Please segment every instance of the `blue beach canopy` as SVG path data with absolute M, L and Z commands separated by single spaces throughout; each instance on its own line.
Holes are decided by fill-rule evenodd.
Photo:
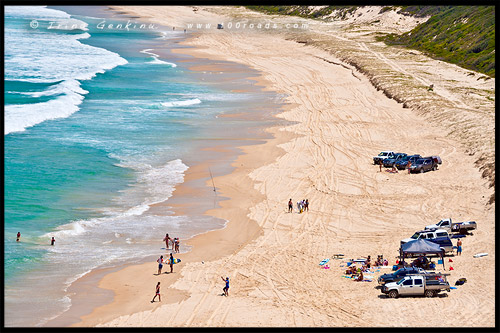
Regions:
M 444 261 L 443 259 L 444 255 L 444 251 L 438 244 L 428 241 L 424 239 L 416 239 L 418 240 L 413 240 L 401 245 L 400 252 L 404 260 L 406 254 L 436 254 L 440 255 L 443 263 L 444 268 Z

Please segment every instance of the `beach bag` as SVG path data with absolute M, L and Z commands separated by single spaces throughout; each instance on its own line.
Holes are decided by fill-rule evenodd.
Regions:
M 465 278 L 462 278 L 458 279 L 455 283 L 455 285 L 463 285 L 466 281 L 467 283 L 467 279 Z

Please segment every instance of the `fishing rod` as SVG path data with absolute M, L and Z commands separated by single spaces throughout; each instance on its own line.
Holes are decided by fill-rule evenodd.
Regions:
M 210 168 L 209 166 L 209 168 L 210 175 L 212 182 L 213 186 L 213 190 L 216 194 L 216 189 L 213 178 Z

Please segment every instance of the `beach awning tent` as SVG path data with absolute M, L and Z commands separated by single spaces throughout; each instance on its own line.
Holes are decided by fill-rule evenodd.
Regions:
M 407 254 L 436 254 L 440 256 L 444 267 L 444 251 L 438 244 L 428 241 L 424 239 L 419 239 L 417 240 L 413 240 L 401 245 L 400 249 L 400 253 L 403 259 L 403 262 Z

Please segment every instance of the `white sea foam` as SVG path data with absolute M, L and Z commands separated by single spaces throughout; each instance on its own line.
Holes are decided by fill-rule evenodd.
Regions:
M 151 205 L 166 201 L 171 197 L 176 185 L 183 182 L 184 178 L 184 172 L 189 168 L 179 158 L 160 166 L 154 167 L 146 163 L 135 161 L 121 162 L 119 166 L 133 169 L 137 171 L 137 182 L 122 194 L 121 202 L 124 204 L 130 203 L 132 199 L 138 197 L 137 192 L 139 191 L 146 195 L 142 202 L 131 207 L 126 207 L 120 210 L 115 209 L 107 210 L 107 216 L 103 217 L 74 221 L 70 223 L 57 227 L 54 231 L 47 233 L 41 237 L 42 243 L 47 241 L 52 237 L 65 241 L 69 241 L 74 238 L 82 236 L 83 234 L 94 233 L 99 230 L 103 232 L 109 229 L 110 237 L 120 238 L 127 234 L 129 228 L 135 228 L 135 224 L 127 224 L 126 221 L 135 221 L 132 223 L 140 223 L 141 216 L 148 211 Z M 56 253 L 62 248 L 58 247 L 50 249 Z
M 102 73 L 117 66 L 127 64 L 126 60 L 115 53 L 107 50 L 80 43 L 79 40 L 91 37 L 88 33 L 73 35 L 66 35 L 58 33 L 46 33 L 35 36 L 17 31 L 17 33 L 5 33 L 5 79 L 12 80 L 43 83 L 50 83 L 73 79 L 80 80 L 87 80 L 92 78 L 98 73 Z
M 129 202 L 133 200 L 127 197 L 133 198 L 137 196 L 136 192 L 141 191 L 145 196 L 144 201 L 124 213 L 128 215 L 135 215 L 142 213 L 148 209 L 150 205 L 163 202 L 171 196 L 177 184 L 182 183 L 184 179 L 184 172 L 189 168 L 179 159 L 173 160 L 163 165 L 157 166 L 153 166 L 145 162 L 128 157 L 126 161 L 119 162 L 118 166 L 132 169 L 137 172 L 137 181 L 132 188 L 125 190 L 122 202 Z
M 58 10 L 48 8 L 45 6 L 4 6 L 4 13 L 5 17 L 11 17 L 31 19 L 54 19 L 69 18 L 72 16 L 65 12 Z
M 164 107 L 184 106 L 186 106 L 200 104 L 201 102 L 201 100 L 197 98 L 193 98 L 195 99 L 184 100 L 172 101 L 167 102 L 163 102 L 160 104 Z
M 164 95 L 171 96 L 175 96 L 179 95 L 188 98 L 200 98 L 204 101 L 243 101 L 252 98 L 251 94 L 241 93 L 237 93 L 233 92 L 229 93 L 215 93 L 211 92 L 203 93 L 197 92 L 195 93 L 164 93 Z
M 92 79 L 97 73 L 102 73 L 117 66 L 127 64 L 126 60 L 116 53 L 100 48 L 81 43 L 79 39 L 86 39 L 90 37 L 89 33 L 69 34 L 47 30 L 40 30 L 35 33 L 27 29 L 15 29 L 10 27 L 4 32 L 5 60 L 4 76 L 5 80 L 39 83 L 60 83 L 49 88 L 45 91 L 24 93 L 36 98 L 43 96 L 57 96 L 57 98 L 46 102 L 27 104 L 5 105 L 5 134 L 21 131 L 47 120 L 67 117 L 77 111 L 87 91 L 81 89 L 79 81 Z M 69 19 L 70 15 L 64 12 L 39 6 L 6 6 L 5 11 L 6 17 L 21 18 L 28 20 L 39 19 Z
M 81 89 L 79 86 L 75 87 L 75 91 L 61 87 L 54 89 L 66 92 L 55 99 L 40 103 L 12 105 L 5 105 L 4 110 L 4 135 L 14 132 L 19 132 L 24 131 L 28 128 L 47 120 L 67 117 L 79 110 L 79 106 L 82 102 L 87 91 Z M 54 93 L 54 91 L 47 93 L 49 94 Z
M 161 35 L 157 38 L 163 40 L 166 39 L 170 39 L 173 37 L 179 36 L 184 33 L 181 31 L 183 30 L 173 30 L 169 31 L 159 31 Z
M 37 98 L 43 96 L 52 96 L 71 93 L 72 92 L 79 94 L 86 94 L 89 92 L 81 88 L 79 81 L 75 80 L 66 80 L 56 84 L 43 91 L 33 92 L 19 92 L 19 94 L 27 95 L 33 97 Z
M 152 59 L 149 63 L 150 64 L 164 64 L 169 65 L 173 67 L 177 67 L 178 66 L 174 63 L 164 61 L 159 59 L 159 55 L 152 52 L 149 52 L 153 50 L 151 49 L 146 49 L 139 52 L 150 55 Z

